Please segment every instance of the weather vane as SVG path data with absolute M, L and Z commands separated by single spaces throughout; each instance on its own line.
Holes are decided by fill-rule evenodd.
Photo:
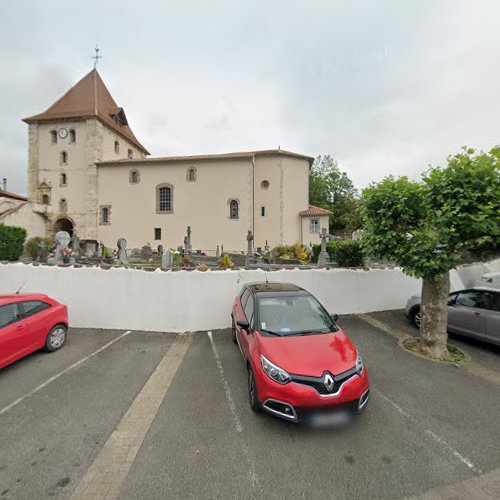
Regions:
M 95 50 L 95 56 L 93 56 L 94 62 L 94 67 L 96 70 L 98 62 L 98 60 L 103 57 L 99 55 L 100 50 L 98 46 L 99 45 L 96 45 Z

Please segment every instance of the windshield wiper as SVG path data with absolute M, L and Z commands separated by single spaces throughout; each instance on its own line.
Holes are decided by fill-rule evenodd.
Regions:
M 329 331 L 325 331 L 324 329 L 321 329 L 317 330 L 308 330 L 296 332 L 291 333 L 290 335 L 295 335 L 302 336 L 318 334 L 329 333 Z
M 261 329 L 258 331 L 271 334 L 277 336 L 281 337 L 282 335 L 279 333 L 271 330 L 265 329 Z

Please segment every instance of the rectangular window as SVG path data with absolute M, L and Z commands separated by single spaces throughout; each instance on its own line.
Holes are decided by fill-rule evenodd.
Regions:
M 265 217 L 265 206 L 262 206 L 261 209 L 261 216 L 264 217 Z
M 320 232 L 320 224 L 319 219 L 310 219 L 310 233 L 315 234 L 319 234 Z
M 161 240 L 161 228 L 155 228 L 154 230 L 154 234 L 155 240 Z

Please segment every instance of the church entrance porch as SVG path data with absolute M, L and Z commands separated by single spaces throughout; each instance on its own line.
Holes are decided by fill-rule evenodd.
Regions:
M 68 218 L 63 218 L 56 220 L 56 221 L 53 226 L 52 233 L 54 236 L 57 232 L 61 231 L 65 231 L 68 232 L 70 236 L 73 236 L 74 230 L 74 223 Z

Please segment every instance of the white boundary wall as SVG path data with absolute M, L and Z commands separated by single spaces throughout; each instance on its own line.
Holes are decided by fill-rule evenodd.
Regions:
M 72 326 L 98 328 L 181 332 L 230 327 L 230 314 L 234 298 L 244 283 L 265 280 L 265 272 L 260 270 L 192 271 L 148 271 L 120 268 L 103 269 L 96 267 L 78 267 L 37 266 L 14 263 L 0 265 L 0 294 L 13 293 L 24 284 L 23 291 L 44 293 L 67 305 Z M 363 270 L 343 269 L 280 270 L 266 273 L 270 282 L 277 281 L 291 282 L 301 286 L 316 296 L 331 313 L 345 314 L 370 312 L 403 308 L 409 296 L 420 292 L 421 285 L 420 280 L 406 276 L 398 269 Z M 464 286 L 457 272 L 453 272 L 451 278 L 451 289 L 459 289 Z

